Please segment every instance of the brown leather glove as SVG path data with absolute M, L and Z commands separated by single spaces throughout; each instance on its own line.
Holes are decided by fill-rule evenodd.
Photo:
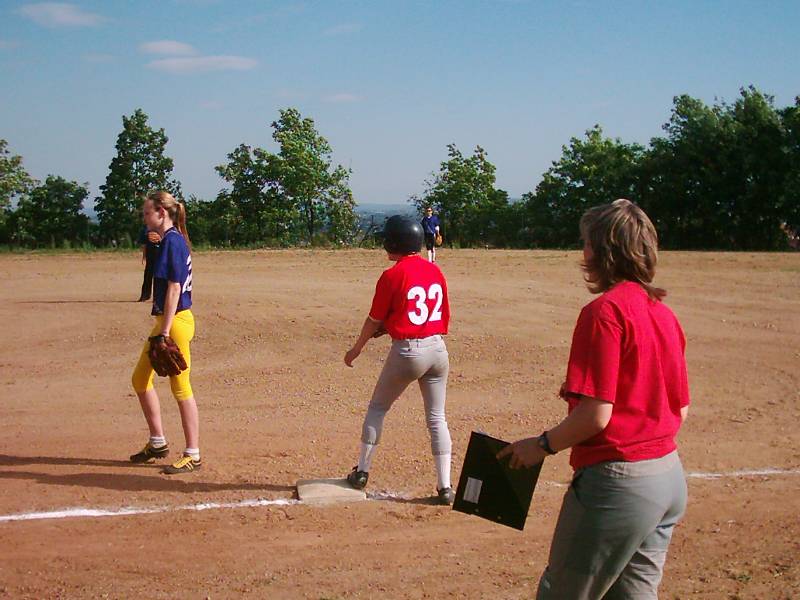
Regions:
M 148 353 L 149 359 L 152 366 L 156 373 L 160 376 L 174 376 L 189 368 L 177 344 L 169 336 L 157 335 L 148 338 L 150 345 Z

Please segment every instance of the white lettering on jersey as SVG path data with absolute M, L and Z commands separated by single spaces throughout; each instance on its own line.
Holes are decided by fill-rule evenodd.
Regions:
M 426 292 L 424 288 L 420 286 L 415 286 L 409 289 L 407 297 L 408 300 L 415 300 L 415 306 L 416 310 L 407 312 L 408 317 L 412 324 L 417 325 L 422 325 L 427 322 L 440 321 L 442 318 L 441 307 L 443 300 L 443 290 L 440 284 L 434 282 Z M 432 312 L 429 312 L 428 306 L 425 302 L 426 299 L 437 300 Z
M 188 275 L 185 282 L 182 288 L 182 293 L 188 292 L 192 292 L 192 265 L 191 254 L 187 258 Z
M 442 318 L 441 307 L 444 295 L 443 290 L 440 284 L 435 283 L 430 286 L 428 293 L 428 298 L 432 300 L 436 299 L 436 303 L 430 317 L 429 321 L 440 321 Z

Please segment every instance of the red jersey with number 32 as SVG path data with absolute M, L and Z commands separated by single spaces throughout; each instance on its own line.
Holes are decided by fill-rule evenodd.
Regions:
M 402 258 L 392 267 L 386 270 L 378 280 L 369 316 L 373 320 L 382 321 L 389 335 L 394 339 L 413 339 L 448 333 L 450 314 L 446 280 L 438 266 L 417 255 L 410 255 Z

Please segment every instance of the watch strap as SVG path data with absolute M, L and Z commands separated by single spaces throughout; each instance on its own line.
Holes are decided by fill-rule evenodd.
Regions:
M 551 446 L 548 438 L 547 431 L 544 431 L 537 439 L 538 444 L 540 448 L 541 448 L 546 452 L 551 455 L 555 455 L 556 451 Z

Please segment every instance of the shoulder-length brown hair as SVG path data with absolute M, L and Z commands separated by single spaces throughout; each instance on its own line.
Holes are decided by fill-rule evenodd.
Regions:
M 588 288 L 593 293 L 605 292 L 619 282 L 627 280 L 640 284 L 652 299 L 660 300 L 666 295 L 666 291 L 652 285 L 658 257 L 658 240 L 655 228 L 643 210 L 628 199 L 618 199 L 611 203 L 594 207 L 586 211 L 580 221 L 580 231 L 582 240 L 591 247 L 592 255 L 582 263 Z

